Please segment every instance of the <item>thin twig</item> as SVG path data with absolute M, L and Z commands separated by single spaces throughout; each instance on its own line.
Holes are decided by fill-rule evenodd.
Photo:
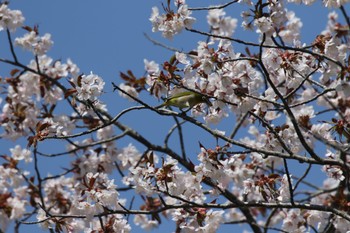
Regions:
M 152 38 L 146 33 L 144 33 L 144 35 L 148 40 L 154 44 L 154 45 L 159 46 L 168 50 L 175 52 L 182 52 L 179 49 L 172 47 L 166 45 Z
M 10 49 L 12 55 L 15 63 L 18 63 L 18 60 L 15 52 L 14 49 L 12 41 L 11 36 L 9 29 L 6 29 L 8 41 L 9 41 Z
M 350 20 L 349 16 L 348 16 L 346 11 L 343 5 L 339 7 L 341 8 L 340 9 L 346 21 L 348 26 L 348 30 L 350 30 Z
M 233 0 L 233 1 L 220 5 L 215 6 L 203 7 L 192 8 L 188 8 L 188 10 L 195 11 L 209 10 L 220 9 L 226 8 L 228 6 L 234 3 L 238 2 L 238 0 Z

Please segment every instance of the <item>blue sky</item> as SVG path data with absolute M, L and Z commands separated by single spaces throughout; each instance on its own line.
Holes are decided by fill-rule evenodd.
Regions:
M 196 47 L 197 41 L 204 38 L 186 33 L 177 37 L 172 41 L 162 39 L 159 33 L 151 33 L 151 24 L 148 19 L 150 15 L 152 6 L 157 6 L 161 8 L 161 0 L 153 0 L 141 1 L 137 0 L 119 1 L 94 1 L 90 0 L 80 1 L 63 0 L 59 1 L 36 0 L 26 1 L 15 0 L 10 2 L 9 8 L 21 10 L 26 19 L 25 24 L 30 26 L 39 25 L 40 34 L 51 33 L 54 44 L 48 55 L 55 59 L 60 59 L 64 61 L 69 58 L 80 67 L 81 72 L 87 74 L 92 71 L 102 77 L 106 83 L 105 88 L 106 93 L 102 99 L 106 102 L 111 113 L 115 114 L 120 110 L 133 104 L 122 98 L 112 91 L 111 81 L 120 83 L 119 72 L 131 69 L 138 77 L 144 74 L 144 66 L 143 59 L 154 60 L 161 63 L 169 59 L 172 53 L 160 47 L 154 45 L 144 37 L 143 32 L 147 33 L 153 38 L 174 47 L 185 50 L 189 50 Z M 146 136 L 151 137 L 154 141 L 161 140 L 171 126 L 172 122 L 148 112 L 142 112 L 142 120 L 140 120 L 140 112 L 131 114 L 121 121 L 140 130 Z M 296 14 L 303 19 L 304 26 L 303 30 L 304 34 L 303 41 L 310 42 L 325 26 L 328 10 L 318 6 L 304 7 Z M 239 27 L 233 37 L 257 41 L 256 34 L 249 32 L 245 32 Z M 188 1 L 188 3 L 198 5 L 220 4 L 228 1 Z M 230 15 L 239 19 L 240 9 L 236 5 L 227 9 Z M 188 137 L 195 137 L 203 132 L 191 128 L 187 130 Z M 53 172 L 57 169 L 57 164 L 50 161 L 49 165 L 45 164 L 45 170 Z M 194 146 L 188 145 L 188 152 L 196 155 L 199 150 L 197 142 Z M 28 61 L 32 58 L 29 53 L 25 54 L 17 48 L 23 59 Z M 167 223 L 156 232 L 171 232 Z M 193 27 L 206 30 L 205 24 L 197 22 Z M 227 131 L 231 131 L 232 123 L 231 118 L 225 122 L 230 127 Z M 0 40 L 3 50 L 6 43 L 1 35 Z M 157 105 L 157 101 L 145 96 L 152 104 Z M 27 232 L 37 232 L 37 228 L 30 227 Z M 233 230 L 226 226 L 221 232 Z M 243 51 L 242 47 L 236 47 L 236 51 Z M 58 146 L 58 150 L 63 151 L 64 147 Z M 120 143 L 126 145 L 130 141 L 124 141 Z M 199 14 L 204 20 L 204 14 Z M 136 228 L 132 232 L 140 230 Z M 23 30 L 16 33 L 21 34 Z M 214 145 L 214 140 L 210 141 Z M 1 145 L 5 141 L 0 141 Z

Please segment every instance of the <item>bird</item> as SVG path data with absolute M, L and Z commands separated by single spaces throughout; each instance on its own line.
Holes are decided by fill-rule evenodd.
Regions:
M 180 92 L 173 95 L 168 98 L 160 105 L 154 108 L 158 109 L 162 107 L 171 106 L 179 108 L 184 113 L 183 109 L 188 108 L 186 111 L 190 110 L 191 109 L 196 105 L 201 103 L 205 103 L 209 106 L 212 106 L 212 104 L 207 97 L 199 93 L 191 91 L 183 91 L 185 92 Z

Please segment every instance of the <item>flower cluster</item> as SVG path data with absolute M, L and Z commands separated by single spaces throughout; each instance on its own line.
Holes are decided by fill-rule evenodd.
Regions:
M 40 75 L 33 72 L 24 72 L 23 74 L 19 75 L 15 72 L 12 77 L 4 80 L 4 83 L 9 84 L 7 90 L 7 98 L 2 107 L 2 112 L 0 118 L 1 126 L 5 129 L 5 133 L 2 134 L 3 137 L 8 138 L 15 139 L 28 133 L 30 129 L 34 127 L 39 121 L 36 117 L 42 113 L 44 117 L 44 121 L 49 121 L 53 123 L 60 121 L 60 126 L 56 126 L 62 131 L 63 122 L 66 121 L 68 125 L 70 121 L 67 117 L 53 117 L 40 109 L 41 105 L 40 100 L 47 104 L 56 105 L 58 101 L 62 100 L 63 96 L 63 89 L 50 85 L 55 80 L 72 75 L 76 75 L 78 68 L 69 58 L 66 64 L 59 62 L 53 62 L 53 59 L 45 55 L 43 55 L 38 57 L 37 61 L 33 60 L 28 64 L 28 69 L 35 70 L 39 68 L 43 75 Z M 45 74 L 48 77 L 52 77 L 52 79 L 45 78 Z M 72 129 L 72 125 L 68 128 Z
M 86 100 L 95 101 L 102 93 L 105 83 L 102 78 L 97 75 L 96 75 L 91 72 L 89 75 L 84 75 L 80 76 L 76 79 L 76 83 L 77 87 L 76 86 L 77 94 L 77 98 L 80 100 Z
M 53 42 L 51 39 L 51 35 L 47 33 L 44 36 L 40 37 L 35 30 L 31 31 L 20 38 L 16 38 L 15 42 L 15 46 L 16 44 L 24 49 L 31 51 L 36 55 L 42 55 L 46 54 L 53 44 Z
M 152 230 L 160 226 L 165 218 L 174 221 L 177 232 L 217 232 L 223 224 L 230 226 L 241 224 L 257 233 L 271 229 L 288 232 L 350 232 L 349 164 L 350 160 L 350 44 L 349 25 L 343 24 L 337 12 L 330 12 L 326 26 L 308 46 L 301 41 L 302 16 L 289 9 L 285 1 L 231 1 L 223 5 L 204 7 L 189 7 L 184 0 L 174 0 L 174 11 L 169 0 L 163 7 L 164 15 L 154 6 L 150 19 L 154 32 L 160 31 L 163 36 L 170 39 L 184 30 L 206 36 L 188 51 L 176 50 L 169 59 L 160 62 L 144 59 L 145 76 L 137 78 L 131 70 L 119 73 L 124 83 L 112 84 L 121 97 L 136 101 L 143 106 L 129 108 L 112 116 L 99 98 L 104 94 L 105 81 L 95 73 L 83 74 L 71 60 L 56 60 L 46 55 L 53 43 L 49 34 L 40 35 L 37 27 L 22 26 L 25 34 L 12 40 L 12 32 L 25 23 L 21 12 L 9 9 L 7 3 L 0 4 L 0 29 L 7 33 L 12 58 L 0 58 L 0 62 L 14 67 L 5 78 L 0 79 L 2 85 L 0 123 L 1 140 L 10 139 L 16 143 L 0 156 L 0 232 L 5 232 L 14 221 L 16 230 L 24 224 L 37 224 L 46 230 L 60 232 L 131 232 L 130 218 L 138 228 Z M 175 125 L 168 130 L 160 122 L 143 120 L 144 115 L 138 114 L 140 129 L 128 115 L 136 109 L 149 112 L 165 119 L 175 119 Z M 243 28 L 256 31 L 256 42 L 232 38 L 241 19 Z M 198 11 L 198 18 L 204 16 L 208 25 L 209 33 L 191 29 Z M 27 65 L 21 63 L 14 45 L 30 51 L 33 58 Z M 240 19 L 229 16 L 229 6 L 241 3 L 244 8 Z M 341 8 L 342 15 L 347 19 L 344 0 L 323 2 L 326 7 Z M 167 98 L 161 108 L 146 103 L 153 98 L 140 99 L 144 91 L 159 100 Z M 54 159 L 64 166 L 58 165 L 47 175 L 41 164 Z M 289 0 L 294 3 L 312 5 L 314 0 Z M 153 129 L 143 133 L 145 122 Z M 158 134 L 153 138 L 147 138 L 148 133 Z M 27 139 L 27 147 L 23 147 L 23 139 Z M 164 140 L 158 141 L 164 131 Z M 123 124 L 126 118 L 130 126 Z
M 9 9 L 7 4 L 3 3 L 1 3 L 0 8 L 0 30 L 8 29 L 12 31 L 13 31 L 17 28 L 22 26 L 25 19 L 23 16 L 21 11 L 17 10 L 13 10 Z
M 30 151 L 25 149 L 21 149 L 20 146 L 16 146 L 16 147 L 10 150 L 12 154 L 11 156 L 1 156 L 6 162 L 0 165 L 0 198 L 1 202 L 0 215 L 0 231 L 5 232 L 10 222 L 16 220 L 21 219 L 25 215 L 26 211 L 26 207 L 28 204 L 28 195 L 29 193 L 26 186 L 24 176 L 28 176 L 30 173 L 21 169 L 17 166 L 19 161 L 24 159 L 27 163 L 31 161 L 30 155 Z
M 214 9 L 208 11 L 207 19 L 208 23 L 210 26 L 213 34 L 220 36 L 227 36 L 227 37 L 232 35 L 237 26 L 237 19 L 236 19 L 229 17 L 231 16 L 225 17 L 226 13 L 223 9 Z M 212 38 L 215 39 L 215 37 Z
M 166 14 L 160 15 L 157 7 L 152 7 L 152 14 L 150 20 L 152 23 L 152 31 L 155 32 L 159 31 L 162 32 L 163 37 L 170 39 L 175 35 L 181 32 L 185 28 L 191 28 L 192 24 L 195 22 L 195 18 L 191 17 L 191 12 L 186 4 L 184 0 L 180 1 L 175 1 L 175 6 L 178 8 L 176 13 L 171 10 L 169 5 L 166 9 Z

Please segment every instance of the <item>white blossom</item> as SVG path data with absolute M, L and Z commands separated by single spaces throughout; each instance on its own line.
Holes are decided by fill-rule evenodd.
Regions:
M 43 36 L 41 37 L 40 38 L 34 30 L 24 35 L 23 37 L 15 39 L 15 45 L 17 45 L 27 50 L 31 51 L 35 54 L 38 55 L 42 55 L 46 54 L 53 44 L 53 42 L 51 39 L 51 35 L 47 33 Z
M 0 30 L 9 29 L 12 31 L 13 31 L 17 28 L 22 26 L 23 23 L 25 18 L 23 16 L 21 11 L 17 10 L 12 10 L 8 8 L 7 4 L 2 3 L 0 6 Z
M 26 163 L 32 162 L 31 151 L 27 149 L 22 149 L 20 145 L 16 145 L 15 148 L 10 149 L 11 153 L 13 158 L 17 160 L 25 160 Z
M 127 85 L 126 85 L 123 83 L 122 82 L 119 86 L 119 88 L 126 92 L 127 94 L 128 92 L 128 95 L 119 91 L 119 95 L 124 98 L 128 99 L 130 101 L 135 101 L 134 99 L 129 96 L 131 96 L 135 98 L 139 97 L 138 96 L 138 93 L 134 87 Z
M 81 76 L 81 79 L 76 88 L 78 93 L 77 98 L 81 100 L 88 100 L 95 101 L 102 93 L 105 83 L 102 79 L 102 78 L 96 75 L 91 72 L 89 75 L 85 75 Z

